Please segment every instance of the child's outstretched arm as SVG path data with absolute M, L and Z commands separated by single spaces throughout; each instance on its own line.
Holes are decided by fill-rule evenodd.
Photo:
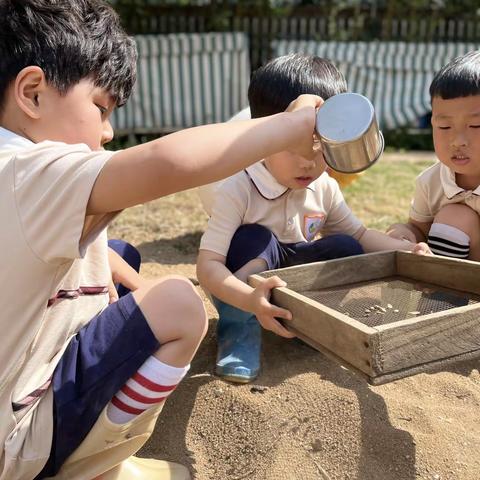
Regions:
M 275 317 L 287 320 L 291 320 L 291 313 L 285 309 L 272 305 L 269 301 L 271 289 L 277 287 L 283 287 L 287 284 L 277 276 L 271 277 L 254 289 L 231 273 L 225 265 L 225 257 L 209 250 L 200 250 L 197 261 L 197 276 L 201 285 L 213 295 L 221 300 L 242 310 L 254 313 L 262 327 L 284 337 L 290 338 L 294 337 Z
M 376 230 L 370 229 L 365 229 L 358 239 L 359 242 L 366 253 L 388 250 L 407 250 L 422 255 L 433 255 L 427 244 L 423 242 L 414 242 L 404 239 L 398 239 Z
M 431 167 L 420 174 L 415 181 L 415 190 L 413 199 L 410 206 L 410 213 L 408 222 L 393 224 L 387 229 L 387 233 L 390 237 L 402 240 L 405 239 L 411 242 L 425 242 L 428 237 L 428 233 L 431 227 L 433 219 L 433 215 L 430 207 L 430 203 L 425 181 L 421 179 L 426 175 L 430 175 Z M 412 216 L 412 212 L 418 219 L 424 219 L 424 221 L 415 220 Z
M 316 108 L 322 103 L 322 98 L 312 95 L 302 95 L 289 106 L 288 112 L 258 119 L 202 126 L 178 132 L 147 143 L 118 152 L 107 162 L 100 173 L 92 190 L 87 209 L 89 215 L 116 211 L 179 191 L 209 183 L 226 177 L 265 157 L 282 150 L 289 150 L 304 156 L 310 155 L 312 150 Z

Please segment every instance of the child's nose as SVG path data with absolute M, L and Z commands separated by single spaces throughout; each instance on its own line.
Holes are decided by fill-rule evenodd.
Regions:
M 110 122 L 106 121 L 103 126 L 102 139 L 102 146 L 106 144 L 112 140 L 114 136 L 114 133 L 113 128 Z
M 467 143 L 467 139 L 465 134 L 462 130 L 462 132 L 455 132 L 453 136 L 452 142 L 452 146 L 457 147 L 465 146 Z
M 313 156 L 310 158 L 308 158 L 302 157 L 301 164 L 301 168 L 305 170 L 309 170 L 315 167 L 315 157 Z

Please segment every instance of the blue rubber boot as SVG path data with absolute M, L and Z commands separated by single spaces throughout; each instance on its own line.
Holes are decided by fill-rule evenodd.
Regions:
M 261 326 L 254 315 L 227 304 L 213 297 L 213 302 L 217 309 L 219 316 L 219 320 L 217 324 L 217 355 L 215 373 L 223 379 L 238 383 L 247 383 L 256 378 L 260 370 L 261 332 Z

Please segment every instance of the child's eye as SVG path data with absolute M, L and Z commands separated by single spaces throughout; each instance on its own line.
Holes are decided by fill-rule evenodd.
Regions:
M 470 128 L 480 128 L 480 125 L 470 125 Z
M 438 126 L 438 129 L 443 130 L 447 130 L 451 128 L 448 126 Z
M 103 116 L 107 111 L 107 108 L 104 107 L 98 104 L 96 104 L 97 107 L 100 111 Z

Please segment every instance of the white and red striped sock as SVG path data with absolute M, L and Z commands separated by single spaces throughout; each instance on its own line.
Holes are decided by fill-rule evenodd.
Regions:
M 107 408 L 107 415 L 110 421 L 117 424 L 123 424 L 128 422 L 146 410 L 164 401 L 176 387 L 188 371 L 189 366 L 180 368 L 167 365 L 151 355 L 145 362 L 136 373 L 112 399 Z

